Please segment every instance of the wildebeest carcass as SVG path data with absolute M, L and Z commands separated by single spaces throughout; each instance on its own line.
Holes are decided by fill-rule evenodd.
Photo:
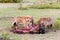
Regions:
M 48 17 L 49 18 L 40 18 L 38 22 L 39 30 L 40 33 L 44 33 L 48 31 L 48 30 L 54 26 L 54 23 L 52 18 Z

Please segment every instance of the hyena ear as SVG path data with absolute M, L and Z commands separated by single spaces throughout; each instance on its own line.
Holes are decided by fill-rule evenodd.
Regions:
M 15 26 L 17 26 L 17 23 L 15 22 L 12 24 Z

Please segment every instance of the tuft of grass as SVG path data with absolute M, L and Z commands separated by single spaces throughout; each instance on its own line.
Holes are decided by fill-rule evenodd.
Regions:
M 60 27 L 60 18 L 57 18 L 55 21 L 55 25 L 54 25 L 56 29 L 58 29 L 59 31 Z
M 10 40 L 9 34 L 5 31 L 2 33 L 2 38 L 0 39 L 6 40 Z
M 60 9 L 60 4 L 37 4 L 39 5 L 34 5 L 30 6 L 30 8 L 39 9 Z
M 31 5 L 26 7 L 22 7 L 22 8 L 20 7 L 17 9 L 22 10 L 26 10 L 30 8 L 35 9 L 60 9 L 60 4 L 33 4 L 35 5 Z

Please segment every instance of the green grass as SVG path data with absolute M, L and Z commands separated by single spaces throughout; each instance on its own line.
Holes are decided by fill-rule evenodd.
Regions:
M 35 5 L 31 5 L 24 8 L 23 6 L 22 9 L 19 7 L 18 9 L 20 10 L 27 10 L 31 8 L 32 9 L 60 9 L 60 4 L 33 4 Z
M 20 10 L 13 8 L 0 8 L 0 17 L 10 17 L 23 16 L 28 15 L 33 16 L 35 24 L 36 23 L 38 23 L 36 22 L 40 19 L 38 18 L 45 17 L 51 17 L 55 19 L 58 18 L 59 20 L 58 16 L 59 18 L 60 16 L 58 15 L 57 14 L 60 14 L 58 13 L 60 9 L 32 9 L 24 10 Z M 5 27 L 10 25 L 11 23 L 11 21 L 8 21 L 0 20 L 0 25 L 1 27 L 4 26 L 2 27 L 6 26 Z M 56 15 L 55 14 L 56 12 Z
M 0 17 L 16 17 L 16 16 L 30 15 L 30 16 L 33 16 L 34 20 L 37 21 L 38 19 L 42 17 L 54 17 L 55 19 L 56 16 L 55 13 L 52 15 L 52 13 L 50 13 L 50 10 L 51 10 L 51 12 L 55 11 L 56 9 L 28 9 L 28 10 L 19 10 L 14 8 L 0 8 Z M 59 12 L 60 9 L 57 9 L 57 12 Z M 57 16 L 58 18 L 59 16 Z M 57 14 L 58 14 L 58 13 Z
M 37 4 L 39 5 L 34 5 L 30 6 L 30 8 L 39 9 L 60 9 L 60 4 Z
M 60 30 L 60 18 L 57 18 L 55 21 L 55 25 L 54 25 L 56 29 Z

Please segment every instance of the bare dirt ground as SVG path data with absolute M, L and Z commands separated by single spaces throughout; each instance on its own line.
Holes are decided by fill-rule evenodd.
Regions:
M 11 38 L 19 40 L 60 40 L 60 30 L 56 31 L 58 32 L 49 32 L 45 34 L 15 34 L 10 32 Z M 12 35 L 11 36 L 11 34 L 12 34 Z
M 31 34 L 33 35 L 28 34 L 18 35 L 21 36 L 22 40 L 60 40 L 60 31 L 56 31 L 58 32 L 51 32 L 44 34 Z

